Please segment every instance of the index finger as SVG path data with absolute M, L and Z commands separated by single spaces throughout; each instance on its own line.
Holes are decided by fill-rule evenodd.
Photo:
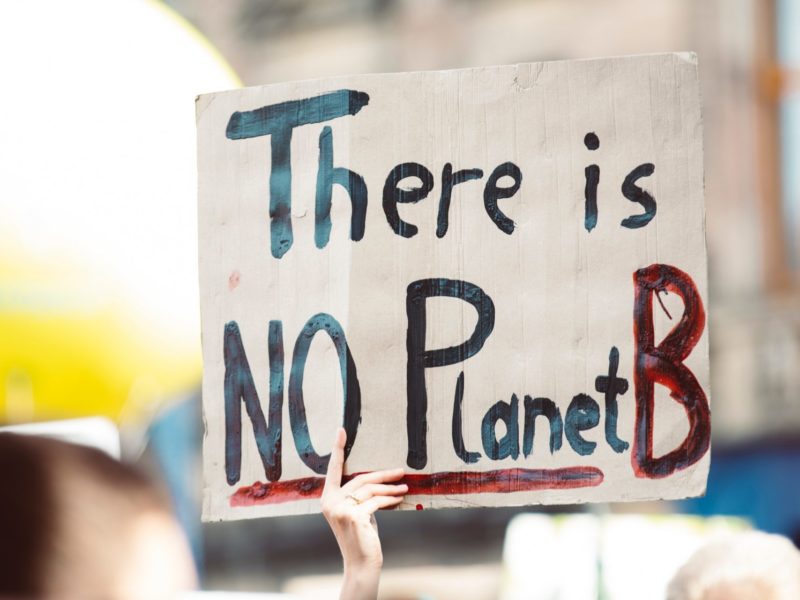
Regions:
M 330 454 L 327 472 L 324 487 L 326 490 L 331 489 L 338 489 L 341 485 L 343 471 L 344 457 L 344 448 L 346 440 L 346 432 L 341 426 L 337 430 L 332 449 Z

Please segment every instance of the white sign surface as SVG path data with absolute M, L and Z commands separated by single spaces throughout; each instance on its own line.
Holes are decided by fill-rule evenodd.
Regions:
M 701 116 L 696 58 L 688 53 L 592 60 L 554 62 L 450 71 L 355 76 L 264 86 L 198 97 L 200 275 L 204 366 L 204 518 L 214 520 L 315 512 L 335 428 L 343 423 L 348 432 L 348 474 L 405 465 L 410 492 L 402 508 L 569 503 L 683 497 L 703 493 L 708 472 L 710 435 Z

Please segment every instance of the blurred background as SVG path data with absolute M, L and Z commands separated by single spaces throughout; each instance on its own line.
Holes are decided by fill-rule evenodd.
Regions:
M 229 0 L 79 0 L 46 2 L 17 0 L 0 4 L 0 60 L 3 83 L 0 135 L 0 425 L 97 415 L 109 416 L 120 428 L 123 459 L 140 463 L 168 483 L 208 589 L 265 591 L 331 589 L 341 564 L 334 541 L 321 516 L 200 525 L 200 362 L 196 245 L 194 96 L 233 87 L 344 74 L 453 68 L 535 61 L 686 50 L 698 52 L 704 109 L 713 428 L 712 464 L 707 497 L 683 502 L 559 508 L 558 513 L 590 512 L 570 521 L 527 516 L 506 527 L 524 509 L 458 510 L 381 515 L 389 597 L 445 598 L 508 598 L 515 572 L 515 539 L 596 539 L 587 568 L 606 598 L 628 597 L 613 591 L 613 560 L 601 540 L 642 534 L 649 526 L 656 541 L 662 515 L 734 516 L 725 526 L 752 526 L 800 539 L 800 286 L 800 3 L 793 0 Z M 717 520 L 682 520 L 689 532 L 716 527 Z M 651 514 L 646 521 L 608 520 L 619 513 Z

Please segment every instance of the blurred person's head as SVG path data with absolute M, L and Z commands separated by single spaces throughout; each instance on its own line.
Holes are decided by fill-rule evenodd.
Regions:
M 667 600 L 796 600 L 800 598 L 800 553 L 788 539 L 782 536 L 753 531 L 734 535 L 708 544 L 700 549 L 679 569 L 668 586 Z
M 142 473 L 94 449 L 45 438 L 0 433 L 0 563 L 0 597 L 75 598 L 121 600 L 145 598 L 154 599 L 168 598 L 195 585 L 195 574 L 188 546 L 164 496 Z

